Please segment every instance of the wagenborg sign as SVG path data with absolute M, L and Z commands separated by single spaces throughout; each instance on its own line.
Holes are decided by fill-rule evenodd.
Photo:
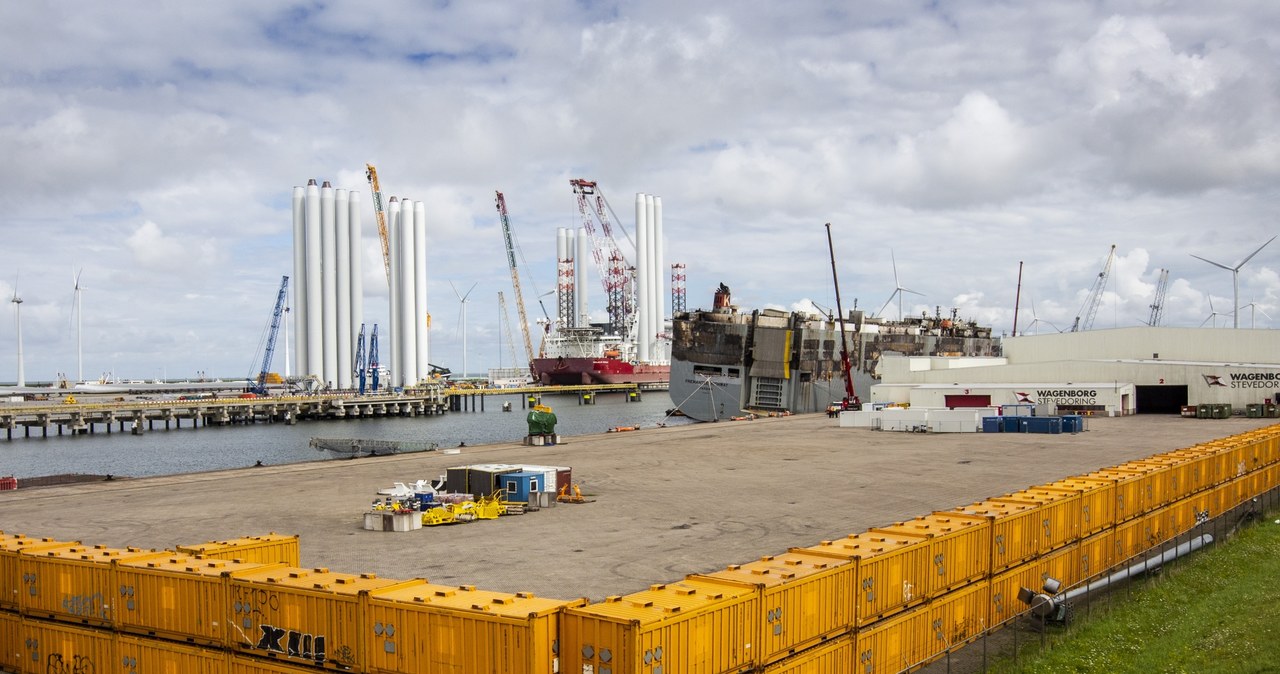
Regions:
M 1274 372 L 1234 372 L 1229 374 L 1226 382 L 1221 375 L 1203 375 L 1207 386 L 1214 387 L 1227 387 L 1236 389 L 1253 388 L 1269 389 L 1274 388 L 1280 388 L 1280 373 Z
M 1031 392 L 1015 391 L 1019 403 L 1027 403 L 1036 404 L 1052 402 L 1061 405 L 1092 405 L 1097 404 L 1097 389 L 1044 389 Z

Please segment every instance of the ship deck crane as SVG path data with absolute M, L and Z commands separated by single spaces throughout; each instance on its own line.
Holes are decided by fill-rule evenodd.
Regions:
M 376 393 L 379 389 L 379 376 L 380 365 L 379 360 L 378 325 L 374 323 L 369 340 L 368 363 L 368 368 L 370 372 L 371 380 L 371 392 Z
M 358 335 L 356 344 L 355 365 L 355 373 L 357 377 L 358 385 L 358 395 L 364 395 L 366 391 L 366 377 L 368 368 L 367 366 L 365 346 L 366 342 L 365 324 L 362 323 Z
M 579 212 L 584 226 L 592 242 L 593 258 L 604 287 L 608 303 L 607 308 L 611 330 L 625 341 L 630 339 L 635 314 L 633 304 L 630 266 L 614 238 L 604 198 L 596 182 L 580 179 L 571 179 L 570 183 L 577 197 Z M 602 233 L 597 232 L 592 215 L 600 222 Z M 590 197 L 594 197 L 594 204 L 589 206 Z
M 287 294 L 288 276 L 283 276 L 274 307 L 265 343 L 264 354 L 260 370 L 255 379 L 248 388 L 249 392 L 261 395 L 267 395 L 267 380 L 274 353 L 275 344 L 280 325 Z
M 503 322 L 505 334 L 507 342 L 507 349 L 511 363 L 514 366 L 517 360 L 510 323 L 510 318 L 503 291 L 498 291 L 498 303 L 500 311 L 500 316 Z M 502 336 L 500 332 L 499 336 L 500 340 Z
M 376 169 L 373 164 L 366 163 L 366 176 L 371 188 L 373 205 L 375 210 L 375 216 L 380 239 L 385 272 L 388 280 L 388 286 L 391 286 L 391 277 L 389 239 L 381 189 Z
M 1113 244 L 1102 270 L 1098 275 L 1081 309 L 1074 322 L 1070 332 L 1086 331 L 1091 329 L 1100 306 L 1103 292 L 1114 260 L 1116 245 Z
M 504 196 L 500 191 L 496 191 L 496 207 L 499 215 L 504 236 L 507 255 L 523 340 L 523 345 L 528 363 L 532 363 L 534 355 L 525 307 L 523 299 L 515 253 L 515 246 Z
M 1163 317 L 1163 308 L 1168 287 L 1168 281 L 1169 269 L 1160 269 L 1160 273 L 1155 291 L 1153 302 L 1150 306 L 1151 310 L 1148 325 L 1152 327 L 1158 327 Z

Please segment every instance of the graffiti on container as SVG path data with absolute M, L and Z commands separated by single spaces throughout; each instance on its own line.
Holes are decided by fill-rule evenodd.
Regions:
M 235 587 L 233 591 L 233 610 L 238 614 L 244 614 L 246 619 L 251 618 L 260 621 L 265 618 L 265 611 L 278 611 L 280 606 L 279 597 L 274 593 L 263 589 Z M 247 622 L 244 627 L 249 627 Z
M 97 617 L 105 619 L 110 617 L 108 608 L 103 601 L 102 593 L 95 593 L 90 595 L 69 595 L 64 597 L 62 601 L 62 609 L 69 614 L 78 616 Z
M 61 654 L 52 654 L 47 657 L 45 670 L 46 674 L 93 674 L 97 671 L 92 660 L 85 656 L 72 656 L 69 662 L 65 660 Z
M 259 626 L 262 634 L 255 648 L 286 655 L 290 657 L 312 660 L 320 666 L 327 660 L 326 650 L 326 637 L 322 635 L 314 635 L 264 624 Z M 354 658 L 349 649 L 341 649 L 334 659 L 343 664 L 354 664 Z

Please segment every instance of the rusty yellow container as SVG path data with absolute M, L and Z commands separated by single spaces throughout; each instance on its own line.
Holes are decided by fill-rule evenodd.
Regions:
M 0 537 L 0 610 L 19 610 L 21 593 L 26 591 L 26 584 L 20 570 L 20 553 L 25 550 L 60 547 L 76 544 L 68 541 L 58 541 L 47 538 L 30 538 L 17 534 L 7 534 Z
M 1072 477 L 1043 485 L 1050 488 L 1074 490 L 1080 493 L 1080 536 L 1084 537 L 1100 531 L 1107 530 L 1114 526 L 1116 518 L 1115 513 L 1116 500 L 1114 479 Z
M 927 605 L 921 605 L 859 630 L 856 645 L 857 658 L 856 665 L 858 674 L 897 674 L 915 669 L 924 663 L 935 636 L 931 633 L 930 616 Z
M 1093 534 L 1083 539 L 1075 546 L 1078 572 L 1076 578 L 1080 581 L 1089 581 L 1107 573 L 1116 562 L 1115 555 L 1116 551 L 1114 530 L 1107 530 Z
M 13 646 L 20 651 L 24 669 L 18 670 L 32 674 L 85 672 L 90 673 L 116 671 L 115 646 L 116 634 L 110 631 L 77 626 L 69 624 L 22 617 L 20 630 L 21 640 Z
M 171 552 L 115 561 L 116 611 L 116 630 L 222 648 L 231 646 L 234 629 L 233 593 L 230 587 L 230 577 L 241 573 L 283 568 L 283 564 L 248 563 L 222 559 L 202 558 Z
M 1070 577 L 1076 575 L 1077 553 L 1074 545 L 1030 561 L 993 576 L 989 589 L 990 607 L 987 623 L 992 626 L 1002 625 L 1027 611 L 1030 607 L 1019 599 L 1019 589 L 1024 588 L 1037 593 L 1042 592 L 1047 579 L 1052 578 L 1059 581 L 1064 589 L 1071 583 Z
M 509 594 L 462 587 L 431 584 L 424 580 L 414 580 L 367 592 L 361 628 L 368 650 L 368 671 L 377 674 L 432 674 L 436 672 L 502 672 L 512 674 L 552 674 L 556 668 L 560 613 L 565 607 L 585 605 L 585 600 L 569 601 L 537 597 L 525 593 Z M 440 635 L 450 635 L 446 642 Z
M 985 517 L 990 520 L 991 549 L 990 554 L 990 572 L 996 572 L 1018 564 L 1039 554 L 1044 548 L 1044 526 L 1041 521 L 1046 518 L 1038 504 L 998 499 L 990 499 L 948 511 L 948 513 Z
M 105 627 L 114 627 L 118 594 L 114 579 L 112 562 L 125 559 L 156 556 L 156 551 L 71 544 L 67 545 L 26 549 L 19 554 L 19 568 L 23 585 L 19 600 L 21 612 L 27 616 Z
M 1168 538 L 1166 531 L 1168 516 L 1166 510 L 1162 508 L 1117 525 L 1114 532 L 1115 553 L 1113 559 L 1115 565 L 1124 565 L 1131 563 L 1135 557 L 1159 545 Z
M 615 674 L 656 674 L 659 668 L 665 673 L 694 672 L 705 674 L 723 674 L 749 672 L 759 664 L 755 640 L 759 635 L 760 601 L 757 587 L 687 577 L 684 581 L 652 586 L 647 590 L 623 596 L 613 596 L 599 603 L 564 609 L 561 619 L 560 672 L 601 672 L 608 668 Z
M 761 629 L 753 647 L 760 664 L 768 665 L 818 644 L 834 636 L 852 629 L 855 623 L 854 602 L 856 565 L 851 560 L 794 550 L 784 554 L 766 557 L 751 563 L 731 566 L 724 570 L 690 577 L 756 586 L 760 599 L 758 622 Z
M 1168 520 L 1170 527 L 1169 536 L 1176 536 L 1194 529 L 1199 526 L 1206 525 L 1211 519 L 1219 514 L 1219 506 L 1218 502 L 1220 495 L 1217 489 L 1208 489 L 1188 496 L 1175 502 L 1168 507 Z
M 928 557 L 931 567 L 931 580 L 927 585 L 929 597 L 936 596 L 976 579 L 989 576 L 991 552 L 991 524 L 988 517 L 948 513 L 936 513 L 911 520 L 869 530 L 873 534 L 894 535 L 927 536 L 930 551 Z
M 990 579 L 982 579 L 931 600 L 927 605 L 930 631 L 927 643 L 926 659 L 932 661 L 977 639 L 989 626 L 991 588 Z
M 324 568 L 308 569 L 285 567 L 240 573 L 230 577 L 233 627 L 232 634 L 233 648 L 256 656 L 344 671 L 365 671 L 363 645 L 367 642 L 358 620 L 360 593 L 404 582 L 370 575 L 332 572 Z
M 928 535 L 872 532 L 864 532 L 792 551 L 831 555 L 852 560 L 855 567 L 855 618 L 858 626 L 864 626 L 921 603 L 927 599 L 936 573 L 931 559 Z
M 214 649 L 156 639 L 116 633 L 116 661 L 121 667 L 117 670 L 94 670 L 99 671 L 109 671 L 168 674 L 225 674 L 228 670 L 228 652 L 220 649 Z
M 1108 468 L 1079 476 L 1090 479 L 1110 479 L 1114 485 L 1115 504 L 1114 509 L 1116 524 L 1140 515 L 1146 512 L 1153 488 L 1151 484 L 1153 477 L 1148 473 L 1112 468 Z
M 0 670 L 12 672 L 20 672 L 24 664 L 22 648 L 22 635 L 21 620 L 18 614 L 8 611 L 0 611 Z
M 771 665 L 763 670 L 764 674 L 860 674 L 860 670 L 855 667 L 856 633 L 850 632 L 809 649 L 803 651 Z
M 1046 486 L 1035 486 L 1008 494 L 993 500 L 1027 503 L 1039 506 L 1040 511 L 1039 516 L 1041 540 L 1039 555 L 1068 545 L 1078 540 L 1081 534 L 1082 499 L 1080 490 Z
M 283 563 L 292 567 L 301 567 L 299 539 L 298 535 L 282 535 L 273 532 L 265 535 L 246 537 L 221 541 L 212 541 L 200 544 L 178 546 L 174 549 L 179 553 L 224 559 L 261 563 Z
M 233 674 L 315 674 L 317 669 L 303 665 L 296 665 L 269 659 L 237 654 L 228 654 L 228 673 Z
M 1249 481 L 1244 478 L 1234 478 L 1223 483 L 1215 488 L 1218 495 L 1218 502 L 1220 510 L 1225 513 L 1238 506 L 1245 499 L 1244 492 L 1249 485 Z

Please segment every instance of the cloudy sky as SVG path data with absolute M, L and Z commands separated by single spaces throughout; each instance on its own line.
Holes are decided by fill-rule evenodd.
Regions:
M 82 279 L 84 377 L 244 377 L 255 370 L 281 275 L 292 275 L 290 189 L 314 177 L 364 194 L 366 322 L 386 325 L 386 292 L 364 164 L 377 165 L 385 193 L 425 201 L 428 211 L 431 361 L 461 371 L 463 331 L 454 291 L 477 283 L 466 312 L 468 370 L 510 364 L 496 293 L 512 294 L 493 193 L 503 190 L 527 267 L 520 271 L 531 320 L 541 315 L 534 295 L 553 289 L 555 228 L 578 225 L 570 178 L 597 180 L 628 229 L 636 191 L 663 196 L 666 261 L 687 263 L 688 307 L 706 307 L 722 281 L 742 307 L 834 306 L 824 222 L 832 222 L 844 304 L 878 311 L 894 290 L 893 262 L 911 313 L 949 311 L 1012 332 L 1019 262 L 1024 263 L 1019 330 L 1069 329 L 1114 243 L 1116 260 L 1094 328 L 1128 327 L 1147 321 L 1160 269 L 1169 269 L 1165 325 L 1230 325 L 1232 274 L 1195 259 L 1192 253 L 1233 266 L 1275 234 L 1280 146 L 1280 4 L 1266 1 L 796 2 L 275 2 L 6 2 L 0 10 L 0 295 L 19 295 L 27 381 L 77 375 L 73 277 Z M 1280 242 L 1264 248 L 1239 274 L 1242 327 L 1280 328 Z M 0 327 L 0 383 L 16 379 L 15 305 L 7 303 Z

